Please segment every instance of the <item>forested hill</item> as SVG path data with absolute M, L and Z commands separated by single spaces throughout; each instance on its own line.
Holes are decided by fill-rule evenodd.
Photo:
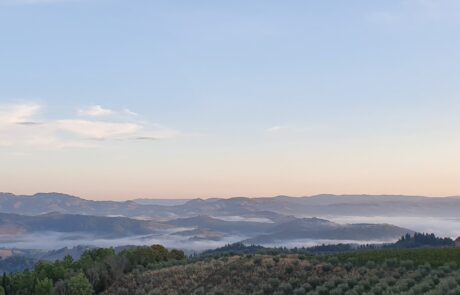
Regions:
M 337 245 L 336 252 L 310 248 L 303 249 L 267 248 L 256 246 L 245 246 L 240 243 L 207 252 L 202 255 L 187 258 L 182 251 L 167 249 L 160 245 L 128 248 L 117 253 L 111 248 L 102 248 L 85 251 L 79 260 L 74 260 L 69 256 L 55 262 L 40 261 L 28 271 L 3 276 L 0 287 L 0 294 L 15 295 L 89 295 L 102 293 L 110 295 L 169 294 L 346 294 L 460 294 L 460 249 L 452 246 L 452 240 L 439 238 L 426 234 L 419 234 L 412 236 L 404 236 L 397 243 L 376 249 L 371 246 L 356 248 L 344 248 L 345 245 Z M 401 247 L 413 247 L 414 243 L 419 245 L 430 246 L 417 249 L 409 249 Z
M 460 260 L 460 249 L 450 248 L 398 250 L 379 250 L 349 253 L 345 255 L 259 254 L 219 256 L 182 265 L 131 273 L 123 277 L 104 294 L 108 295 L 165 294 L 242 294 L 262 294 L 329 295 L 344 294 L 348 295 L 371 294 L 460 294 L 460 269 L 458 264 L 454 262 Z

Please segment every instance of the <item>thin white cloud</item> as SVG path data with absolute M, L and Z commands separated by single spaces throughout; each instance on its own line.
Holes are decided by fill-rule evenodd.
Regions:
M 43 107 L 37 104 L 18 104 L 16 105 L 0 105 L 0 145 L 5 146 L 28 146 L 50 148 L 77 147 L 89 147 L 98 146 L 93 140 L 125 140 L 150 139 L 160 140 L 179 136 L 180 132 L 163 126 L 121 116 L 112 116 L 110 121 L 103 120 L 89 119 L 65 118 L 57 120 L 44 120 L 36 121 L 37 117 L 42 113 Z M 123 114 L 123 112 L 117 112 L 113 111 L 113 114 Z
M 80 109 L 77 111 L 78 115 L 83 116 L 93 116 L 91 117 L 107 116 L 113 114 L 114 112 L 113 110 L 106 108 L 101 107 L 103 106 L 97 105 L 93 105 L 83 109 Z
M 276 133 L 284 130 L 288 128 L 286 126 L 276 125 L 274 126 L 273 126 L 267 129 L 266 131 L 272 133 Z
M 143 128 L 139 125 L 134 123 L 127 123 L 109 122 L 99 121 L 77 120 L 60 120 L 56 122 L 56 127 L 60 130 L 67 131 L 83 137 L 94 139 L 102 139 L 115 138 L 120 136 L 129 135 L 135 134 Z
M 168 139 L 182 136 L 184 135 L 180 132 L 174 129 L 169 128 L 156 124 L 146 124 L 148 125 L 144 125 L 142 130 L 141 131 L 136 133 L 136 137 L 133 139 L 142 140 L 157 140 Z
M 123 113 L 124 113 L 131 116 L 138 116 L 138 115 L 137 113 L 132 111 L 129 109 L 125 108 L 123 111 Z

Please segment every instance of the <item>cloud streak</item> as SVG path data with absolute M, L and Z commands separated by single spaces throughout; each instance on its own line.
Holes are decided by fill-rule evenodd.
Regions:
M 66 118 L 55 120 L 37 120 L 43 112 L 43 107 L 37 104 L 17 104 L 15 105 L 0 105 L 0 146 L 29 146 L 49 148 L 78 147 L 92 147 L 96 145 L 94 140 L 121 140 L 152 139 L 158 140 L 176 137 L 181 134 L 178 131 L 158 125 L 117 115 L 117 112 L 97 106 L 95 106 L 85 109 L 85 113 L 91 117 L 87 119 L 73 118 Z M 105 116 L 111 114 L 110 120 L 104 120 L 93 118 L 94 117 Z M 80 114 L 81 109 L 76 113 Z
M 113 114 L 114 112 L 113 110 L 106 108 L 101 107 L 103 106 L 97 105 L 93 105 L 83 109 L 79 109 L 77 113 L 81 116 L 89 116 L 94 117 L 107 116 Z
M 130 135 L 135 134 L 143 128 L 139 124 L 133 123 L 125 123 L 109 122 L 99 121 L 77 120 L 60 120 L 55 123 L 57 128 L 60 130 L 65 131 L 84 137 L 92 139 L 107 139 L 121 137 L 125 135 Z
M 277 126 L 273 126 L 267 129 L 266 131 L 270 133 L 277 133 L 282 131 L 288 128 L 285 126 L 275 125 Z

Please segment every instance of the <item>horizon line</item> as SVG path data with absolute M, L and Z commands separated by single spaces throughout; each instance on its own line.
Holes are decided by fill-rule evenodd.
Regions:
M 38 192 L 31 194 L 18 194 L 10 192 L 0 192 L 0 195 L 3 194 L 13 195 L 15 197 L 34 197 L 41 194 L 45 195 L 56 194 L 68 196 L 90 201 L 102 201 L 125 202 L 143 200 L 168 200 L 175 201 L 173 200 L 182 201 L 201 200 L 224 199 L 236 199 L 240 198 L 257 199 L 265 199 L 286 197 L 287 198 L 300 198 L 323 197 L 327 196 L 342 197 L 398 197 L 421 198 L 459 198 L 460 195 L 440 195 L 436 196 L 424 195 L 396 194 L 369 194 L 361 193 L 357 194 L 349 193 L 340 194 L 326 193 L 307 195 L 300 195 L 296 196 L 279 194 L 280 195 L 264 196 L 232 196 L 200 197 L 181 197 L 177 198 L 159 197 L 134 197 L 123 199 L 98 199 L 83 197 L 80 195 L 62 192 L 52 191 L 47 192 Z

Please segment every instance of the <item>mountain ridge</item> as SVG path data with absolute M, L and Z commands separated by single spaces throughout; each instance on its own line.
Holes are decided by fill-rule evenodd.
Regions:
M 187 217 L 204 214 L 224 216 L 241 215 L 253 215 L 257 212 L 272 212 L 284 215 L 292 215 L 300 217 L 325 216 L 333 215 L 340 216 L 423 216 L 457 217 L 460 210 L 460 197 L 434 197 L 391 195 L 332 195 L 328 194 L 300 197 L 281 196 L 256 198 L 238 197 L 226 199 L 213 198 L 209 199 L 193 199 L 181 204 L 170 204 L 166 205 L 154 204 L 141 204 L 131 200 L 127 201 L 103 201 L 89 200 L 70 195 L 58 193 L 40 193 L 30 196 L 0 193 L 0 212 L 33 215 L 38 215 L 52 211 L 68 214 L 86 214 L 90 215 L 161 218 Z

